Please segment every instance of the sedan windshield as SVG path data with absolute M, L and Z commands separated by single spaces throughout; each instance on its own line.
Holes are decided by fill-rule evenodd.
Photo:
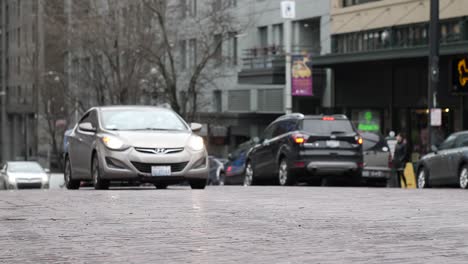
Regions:
M 102 115 L 102 124 L 105 129 L 110 130 L 167 130 L 171 131 L 176 130 L 188 130 L 186 125 L 177 114 L 169 110 L 151 109 L 152 110 L 144 109 L 127 109 L 121 110 L 103 110 Z
M 40 173 L 44 172 L 41 166 L 38 164 L 34 162 L 15 162 L 13 163 L 9 163 L 8 166 L 8 171 L 11 172 L 34 173 Z

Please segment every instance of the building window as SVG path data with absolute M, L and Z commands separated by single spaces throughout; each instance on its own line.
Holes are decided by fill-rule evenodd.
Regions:
M 361 4 L 365 4 L 365 3 L 381 1 L 382 0 L 342 0 L 342 5 L 343 7 L 347 7 Z
M 237 65 L 238 50 L 237 52 L 238 46 L 237 34 L 236 32 L 232 32 L 229 34 L 228 49 L 229 55 L 228 55 L 233 65 Z
M 20 47 L 21 47 L 21 28 L 18 28 L 17 31 L 17 46 Z
M 227 7 L 237 7 L 237 0 L 226 0 L 227 2 Z
M 187 51 L 186 42 L 185 40 L 181 40 L 179 43 L 180 55 L 179 53 L 180 59 L 180 65 L 182 70 L 185 70 L 187 67 Z
M 213 110 L 218 113 L 222 112 L 222 91 L 220 90 L 216 90 L 214 91 L 213 92 L 213 97 L 214 105 L 213 103 L 214 108 Z
M 217 34 L 215 35 L 214 36 L 214 41 L 213 45 L 216 50 L 215 49 L 213 58 L 214 57 L 216 61 L 216 63 L 220 64 L 222 61 L 222 56 L 223 48 L 222 50 L 223 41 L 222 36 L 221 34 Z
M 188 5 L 189 4 L 188 8 L 189 14 L 189 16 L 194 17 L 198 16 L 197 15 L 197 0 L 187 0 L 189 1 Z
M 190 39 L 189 42 L 189 61 L 190 67 L 194 67 L 196 65 L 197 61 L 197 43 L 196 39 Z

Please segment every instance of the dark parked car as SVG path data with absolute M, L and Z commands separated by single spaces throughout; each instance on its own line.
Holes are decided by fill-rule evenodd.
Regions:
M 229 161 L 225 165 L 225 184 L 243 184 L 244 182 L 246 157 L 251 148 L 256 144 L 252 139 L 239 145 L 236 150 L 229 154 Z
M 452 134 L 441 144 L 439 148 L 433 147 L 433 152 L 422 157 L 417 166 L 417 182 L 418 188 L 426 188 L 432 186 L 442 186 L 457 185 L 464 189 L 468 188 L 468 131 L 465 131 Z
M 362 140 L 352 123 L 344 115 L 324 116 L 305 116 L 301 114 L 291 114 L 280 117 L 267 127 L 263 137 L 249 153 L 247 159 L 244 185 L 251 185 L 263 180 L 274 180 L 281 185 L 292 185 L 298 180 L 303 180 L 311 182 L 320 182 L 324 185 L 328 185 L 331 176 L 344 178 L 356 184 L 360 183 L 363 165 Z
M 363 139 L 364 163 L 364 168 L 362 173 L 363 181 L 368 184 L 383 184 L 386 186 L 390 186 L 391 182 L 391 162 L 392 158 L 389 147 L 386 142 L 384 137 L 380 134 L 368 132 L 362 132 L 361 135 Z

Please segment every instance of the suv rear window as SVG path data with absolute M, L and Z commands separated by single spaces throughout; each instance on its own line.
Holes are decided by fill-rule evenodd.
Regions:
M 349 120 L 334 120 L 332 121 L 316 119 L 304 119 L 303 122 L 303 130 L 314 134 L 325 135 L 345 133 L 354 133 L 354 130 Z

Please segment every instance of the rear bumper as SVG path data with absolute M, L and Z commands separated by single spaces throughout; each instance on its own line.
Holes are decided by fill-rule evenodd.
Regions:
M 310 174 L 320 176 L 337 176 L 353 174 L 354 175 L 362 173 L 362 169 L 357 162 L 345 162 L 341 161 L 339 162 L 329 161 L 327 162 L 323 161 L 317 162 L 313 161 L 308 163 L 306 169 Z

